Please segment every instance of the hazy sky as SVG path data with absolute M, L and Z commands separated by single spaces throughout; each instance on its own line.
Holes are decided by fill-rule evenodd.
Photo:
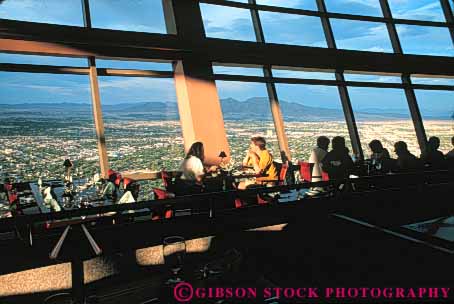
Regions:
M 41 102 L 90 102 L 88 77 L 76 75 L 58 75 L 0 72 L 0 103 Z M 166 33 L 161 0 L 90 0 L 93 27 L 160 33 Z M 0 6 L 0 18 L 83 26 L 81 0 L 6 0 Z M 176 102 L 175 92 L 172 79 L 129 78 L 123 77 L 100 77 L 101 96 L 103 103 L 154 101 Z M 259 12 L 267 42 L 284 43 L 320 47 L 327 47 L 320 21 L 315 17 Z M 380 52 L 392 52 L 385 24 L 332 19 L 332 25 L 338 48 Z M 230 39 L 251 40 L 255 39 L 249 10 L 201 4 L 201 9 L 207 36 Z M 404 52 L 409 53 L 450 56 L 454 56 L 454 48 L 447 29 L 416 26 L 399 25 L 398 29 Z M 287 85 L 279 84 L 277 88 L 280 99 L 316 106 L 341 108 L 336 87 L 318 86 Z M 402 90 L 358 88 L 350 88 L 352 102 L 357 109 L 375 108 L 392 109 L 406 109 L 406 102 Z M 400 18 L 440 21 L 444 20 L 439 0 L 389 0 L 393 15 Z M 382 16 L 378 0 L 325 0 L 328 10 L 333 12 Z M 232 97 L 241 100 L 266 95 L 265 85 L 261 84 L 230 82 L 217 82 L 220 98 Z M 27 56 L 0 54 L 0 62 L 48 64 L 53 65 L 86 66 L 86 59 Z M 448 92 L 429 92 L 417 91 L 423 111 L 431 109 L 437 111 L 454 110 L 453 94 Z M 171 70 L 170 64 L 98 61 L 99 67 L 133 68 Z M 316 10 L 315 0 L 256 0 L 260 4 L 278 5 L 311 10 Z M 302 76 L 320 79 L 334 79 L 332 74 L 315 73 Z M 241 69 L 241 73 L 252 75 L 261 74 L 260 70 L 249 70 Z M 291 72 L 275 71 L 276 76 L 292 77 Z M 376 77 L 372 80 L 396 82 L 393 78 Z M 229 69 L 216 69 L 218 73 L 228 73 Z M 424 83 L 438 83 L 429 79 Z M 454 81 L 446 83 L 452 85 Z

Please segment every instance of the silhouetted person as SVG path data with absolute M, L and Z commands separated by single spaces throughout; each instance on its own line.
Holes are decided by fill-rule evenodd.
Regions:
M 453 149 L 447 153 L 445 157 L 447 164 L 447 165 L 450 169 L 454 169 L 454 135 L 451 139 L 451 144 L 452 142 Z
M 421 159 L 426 167 L 430 168 L 431 169 L 440 169 L 444 167 L 445 163 L 445 158 L 442 152 L 438 150 L 438 149 L 440 145 L 440 139 L 437 137 L 430 137 L 427 144 L 426 152 L 421 155 Z
M 446 154 L 446 159 L 451 160 L 451 161 L 454 160 L 454 135 L 451 139 L 451 143 L 453 147 L 453 149 Z
M 387 149 L 383 147 L 382 143 L 378 140 L 372 140 L 369 144 L 369 148 L 371 149 L 372 153 L 370 157 L 371 160 L 375 170 L 385 172 L 387 172 L 392 168 L 393 164 L 389 153 Z
M 317 138 L 317 145 L 313 149 L 309 158 L 309 162 L 311 166 L 311 182 L 318 182 L 322 181 L 322 161 L 328 153 L 329 143 L 330 145 L 330 139 L 325 136 L 321 136 Z M 307 195 L 314 196 L 319 194 L 324 191 L 324 187 L 311 187 L 307 193 Z
M 328 150 L 330 142 L 329 138 L 325 136 L 321 136 L 317 138 L 317 145 L 312 151 L 309 159 L 309 163 L 314 165 L 313 166 L 311 175 L 312 177 L 311 181 L 313 182 L 317 182 L 322 181 L 322 161 L 328 153 Z
M 329 152 L 327 154 L 322 161 L 322 167 L 323 171 L 327 172 L 330 179 L 343 179 L 348 178 L 350 172 L 353 168 L 354 164 L 348 152 L 349 152 L 348 148 L 345 145 L 345 138 L 338 136 L 333 138 L 332 143 L 332 150 Z
M 416 156 L 409 152 L 408 147 L 406 143 L 402 141 L 399 141 L 394 144 L 395 152 L 398 156 L 396 164 L 397 168 L 395 168 L 399 171 L 412 171 L 419 170 L 423 168 L 422 162 Z

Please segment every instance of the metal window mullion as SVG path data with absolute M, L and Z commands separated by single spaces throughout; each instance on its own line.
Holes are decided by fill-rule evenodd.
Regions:
M 336 80 L 342 82 L 338 87 L 339 94 L 348 130 L 354 154 L 361 158 L 365 157 L 364 156 L 354 114 L 352 107 L 350 98 L 347 87 L 345 83 L 345 78 L 343 72 L 336 71 L 335 74 Z M 332 49 L 337 49 L 336 43 L 329 18 L 327 17 L 321 17 L 321 21 L 328 47 Z M 324 0 L 316 0 L 318 9 L 320 13 L 326 14 L 327 12 L 326 5 Z
M 280 150 L 281 156 L 282 161 L 284 162 L 291 159 L 291 153 L 289 148 L 288 139 L 286 135 L 283 117 L 280 106 L 276 86 L 274 82 L 267 82 L 266 84 L 270 105 L 272 115 Z M 254 9 L 250 9 L 252 19 L 256 38 L 256 41 L 260 43 L 265 43 L 265 39 L 264 34 L 259 15 L 258 10 Z M 271 65 L 263 65 L 263 71 L 265 78 L 272 78 L 272 69 Z M 256 0 L 249 0 L 249 4 L 256 5 Z
M 454 23 L 454 18 L 453 11 L 449 2 L 449 0 L 440 0 L 440 1 L 445 18 L 449 26 L 450 24 L 449 30 L 451 38 L 453 44 L 454 46 L 454 27 L 453 29 Z
M 411 78 L 409 74 L 402 74 L 402 82 L 405 87 L 405 93 L 411 116 L 415 130 L 419 146 L 421 151 L 425 151 L 427 139 L 423 123 L 421 114 L 419 108 L 414 90 L 411 86 Z M 395 24 L 391 21 L 387 23 L 387 27 L 393 49 L 395 54 L 403 54 L 403 50 L 397 31 Z M 388 0 L 380 0 L 380 4 L 384 17 L 389 20 L 393 20 L 392 13 L 389 5 Z
M 92 102 L 93 117 L 96 131 L 100 166 L 101 176 L 107 177 L 107 173 L 109 169 L 105 136 L 104 124 L 103 120 L 101 102 L 99 90 L 99 86 L 97 74 L 96 61 L 94 56 L 91 56 L 86 59 L 88 60 L 89 74 Z M 92 27 L 90 11 L 89 4 L 89 0 L 82 0 L 82 5 L 84 21 L 84 25 L 87 29 Z

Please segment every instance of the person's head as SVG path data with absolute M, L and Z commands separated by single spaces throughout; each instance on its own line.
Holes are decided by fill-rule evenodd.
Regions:
M 252 151 L 257 152 L 261 151 L 266 149 L 266 142 L 265 138 L 258 136 L 256 137 L 252 137 L 251 139 L 251 143 L 250 147 Z
M 317 147 L 318 147 L 324 150 L 328 150 L 329 145 L 330 141 L 328 137 L 325 136 L 321 136 L 317 138 Z
M 198 158 L 203 162 L 204 160 L 204 147 L 202 142 L 196 142 L 192 144 L 186 155 L 186 158 L 188 158 L 192 156 L 194 156 Z
M 345 138 L 340 136 L 337 136 L 332 139 L 332 150 L 341 151 L 346 149 L 345 142 Z
M 372 140 L 369 144 L 369 146 L 372 152 L 375 153 L 381 153 L 384 149 L 381 142 L 378 140 Z
M 399 156 L 403 154 L 408 153 L 408 149 L 407 144 L 403 141 L 399 141 L 394 144 L 395 153 Z
M 440 139 L 437 137 L 433 136 L 429 138 L 428 142 L 428 146 L 429 150 L 434 151 L 438 150 L 438 149 L 440 145 Z

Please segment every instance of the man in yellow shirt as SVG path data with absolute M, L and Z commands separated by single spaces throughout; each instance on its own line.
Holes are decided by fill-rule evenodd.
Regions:
M 251 140 L 250 148 L 247 155 L 243 161 L 243 166 L 249 166 L 253 167 L 255 174 L 263 174 L 263 177 L 259 177 L 255 179 L 255 184 L 264 185 L 273 185 L 276 180 L 277 182 L 277 172 L 275 164 L 274 166 L 273 158 L 269 151 L 266 148 L 266 140 L 262 137 L 252 137 Z M 244 189 L 251 184 L 254 184 L 251 181 L 241 182 L 238 188 L 240 189 Z

